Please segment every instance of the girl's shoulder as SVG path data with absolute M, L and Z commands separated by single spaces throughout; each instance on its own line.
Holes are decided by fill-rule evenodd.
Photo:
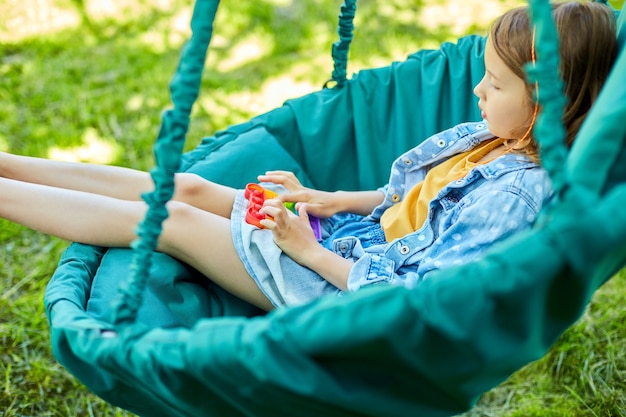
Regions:
M 468 151 L 483 142 L 494 138 L 493 134 L 490 133 L 485 122 L 466 122 L 434 134 L 424 140 L 413 148 L 400 156 L 395 162 L 406 165 L 410 161 L 419 162 L 422 164 L 429 164 L 442 160 L 459 153 Z
M 514 198 L 518 198 L 523 200 L 537 211 L 553 194 L 553 186 L 548 172 L 538 164 L 529 158 L 522 155 L 509 154 L 497 159 L 482 167 L 481 172 L 486 181 L 482 185 L 483 191 L 487 190 L 491 190 L 495 193 L 508 194 Z

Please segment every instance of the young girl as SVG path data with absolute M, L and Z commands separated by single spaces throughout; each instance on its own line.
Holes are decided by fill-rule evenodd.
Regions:
M 537 110 L 534 100 L 535 87 L 526 81 L 523 66 L 531 61 L 534 47 L 526 7 L 509 11 L 496 21 L 485 44 L 485 76 L 474 89 L 484 121 L 462 124 L 435 135 L 400 157 L 392 164 L 389 184 L 379 190 L 356 192 L 323 192 L 306 188 L 289 172 L 275 171 L 259 176 L 259 181 L 281 185 L 289 192 L 266 202 L 260 212 L 272 217 L 261 221 L 266 230 L 254 227 L 244 221 L 247 204 L 243 192 L 213 183 L 191 174 L 176 174 L 176 193 L 168 206 L 169 213 L 157 249 L 187 263 L 223 288 L 263 309 L 303 303 L 326 294 L 338 294 L 381 282 L 412 287 L 428 277 L 429 271 L 474 260 L 492 245 L 530 226 L 544 202 L 552 195 L 548 176 L 538 163 L 536 145 L 531 133 Z M 109 247 L 127 247 L 135 238 L 134 229 L 147 210 L 139 195 L 153 187 L 149 174 L 119 167 L 59 162 L 0 153 L 0 216 L 40 231 L 73 241 Z M 564 118 L 569 140 L 573 139 L 606 78 L 616 54 L 615 18 L 607 7 L 597 3 L 564 3 L 553 6 L 561 43 L 561 70 L 569 100 Z M 322 219 L 322 242 L 318 242 L 310 226 L 308 212 Z M 282 202 L 298 202 L 299 216 L 291 215 Z

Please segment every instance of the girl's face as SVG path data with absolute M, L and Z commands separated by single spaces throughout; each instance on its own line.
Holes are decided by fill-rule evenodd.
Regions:
M 519 139 L 523 136 L 530 121 L 533 107 L 529 99 L 526 83 L 511 70 L 497 54 L 488 38 L 484 55 L 486 71 L 484 76 L 474 89 L 474 94 L 480 99 L 478 104 L 483 119 L 487 120 L 489 131 L 495 136 L 506 139 Z

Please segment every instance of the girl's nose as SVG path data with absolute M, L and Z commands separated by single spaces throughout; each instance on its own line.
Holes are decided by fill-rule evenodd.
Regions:
M 483 81 L 484 81 L 484 76 L 479 83 L 474 87 L 473 92 L 478 98 L 482 98 L 481 94 Z

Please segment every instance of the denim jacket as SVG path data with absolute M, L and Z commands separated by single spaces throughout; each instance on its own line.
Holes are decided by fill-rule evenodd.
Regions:
M 378 283 L 399 284 L 410 288 L 426 277 L 430 271 L 464 263 L 479 257 L 495 243 L 531 226 L 541 207 L 552 194 L 552 186 L 546 171 L 524 155 L 508 153 L 484 165 L 475 166 L 465 177 L 446 185 L 429 204 L 427 220 L 419 230 L 386 244 L 363 248 L 358 238 L 348 237 L 336 240 L 333 247 L 336 253 L 355 262 L 348 280 L 348 290 L 353 291 L 367 285 Z M 429 169 L 453 155 L 470 150 L 478 144 L 493 137 L 484 122 L 462 124 L 432 136 L 416 147 L 400 156 L 392 165 L 389 183 L 380 189 L 385 195 L 384 201 L 369 214 L 368 219 L 378 221 L 387 208 L 403 200 L 410 189 L 424 178 Z

